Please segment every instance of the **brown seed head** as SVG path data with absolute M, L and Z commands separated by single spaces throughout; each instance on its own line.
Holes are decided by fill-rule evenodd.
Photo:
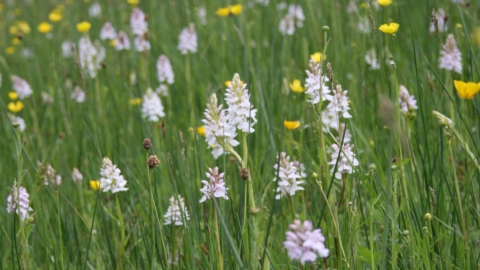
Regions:
M 240 176 L 242 180 L 247 180 L 249 177 L 249 172 L 247 168 L 242 168 L 240 172 Z
M 206 246 L 207 245 L 201 244 L 200 247 L 203 253 L 208 255 L 209 253 L 209 251 Z
M 148 158 L 147 163 L 148 167 L 151 169 L 155 168 L 156 167 L 160 164 L 160 160 L 158 159 L 156 155 L 152 155 Z
M 147 139 L 144 139 L 143 143 L 143 147 L 147 150 L 148 150 L 152 147 L 152 143 L 150 139 L 149 138 L 145 138 Z

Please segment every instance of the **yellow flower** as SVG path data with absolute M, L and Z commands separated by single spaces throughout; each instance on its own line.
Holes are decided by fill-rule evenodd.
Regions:
M 38 31 L 42 33 L 46 33 L 50 32 L 53 28 L 53 26 L 47 22 L 43 22 L 38 25 Z
M 16 100 L 18 98 L 18 94 L 15 92 L 10 92 L 9 91 L 8 96 L 11 100 Z
M 215 14 L 222 17 L 226 17 L 230 15 L 236 15 L 240 14 L 242 10 L 242 6 L 241 4 L 237 4 L 237 5 L 230 6 L 222 8 L 217 9 L 216 13 Z
M 206 130 L 205 126 L 199 126 L 201 127 L 197 127 L 196 131 L 199 135 L 204 136 L 206 136 Z
M 117 43 L 117 40 L 110 40 L 109 43 L 110 46 L 115 47 Z
M 300 122 L 298 121 L 290 121 L 284 120 L 284 126 L 289 130 L 293 130 L 299 127 L 300 126 Z
M 476 93 L 480 91 L 480 83 L 469 82 L 465 83 L 466 82 L 454 80 L 454 84 L 458 94 L 460 98 L 469 100 L 473 98 Z
M 457 22 L 456 26 L 458 29 L 462 29 L 463 28 L 462 24 L 458 23 Z
M 127 3 L 133 6 L 136 5 L 138 5 L 140 1 L 138 0 L 127 0 Z
M 0 12 L 3 11 L 4 7 L 4 4 L 2 3 L 0 3 Z
M 31 29 L 27 22 L 23 21 L 17 21 L 16 24 L 16 28 L 17 26 L 18 30 L 25 34 L 29 34 L 31 31 Z
M 236 15 L 240 14 L 242 10 L 242 5 L 240 4 L 236 4 L 238 5 L 234 5 L 229 7 L 230 9 L 231 14 Z
M 20 39 L 16 37 L 12 39 L 12 44 L 14 45 L 18 45 L 20 43 Z
M 323 54 L 319 52 L 316 52 L 310 56 L 311 58 L 312 59 L 316 61 L 318 63 L 320 63 L 321 60 L 326 60 L 326 55 Z
M 232 81 L 225 81 L 224 83 L 226 87 L 229 87 L 231 85 Z M 243 86 L 244 82 L 244 81 L 242 80 L 240 81 Z
M 304 87 L 302 86 L 300 80 L 296 79 L 294 80 L 293 81 L 290 85 L 289 84 L 291 90 L 298 93 L 301 93 L 305 91 Z
M 142 100 L 141 98 L 134 98 L 130 100 L 130 104 L 134 106 L 137 106 L 141 104 Z
M 98 191 L 100 188 L 100 181 L 96 180 L 90 180 L 89 183 L 89 185 L 93 190 Z
M 79 23 L 76 25 L 77 30 L 82 33 L 85 33 L 89 31 L 91 27 L 91 24 L 88 22 L 84 21 Z
M 18 33 L 18 28 L 15 26 L 10 26 L 9 29 L 10 34 L 15 35 Z
M 377 0 L 378 4 L 382 6 L 389 6 L 392 2 L 392 0 Z
M 8 106 L 7 104 L 7 109 L 13 113 L 17 113 L 21 111 L 24 107 L 24 105 L 22 101 L 17 101 L 15 102 L 9 102 Z
M 5 50 L 6 54 L 10 55 L 14 53 L 15 51 L 15 47 L 11 46 L 9 48 L 8 46 Z
M 56 12 L 52 11 L 49 15 L 49 20 L 54 23 L 59 22 L 62 18 L 62 14 L 60 12 Z
M 385 24 L 382 24 L 378 29 L 384 33 L 389 34 L 393 34 L 397 32 L 399 28 L 399 24 L 397 23 L 390 23 L 389 25 Z

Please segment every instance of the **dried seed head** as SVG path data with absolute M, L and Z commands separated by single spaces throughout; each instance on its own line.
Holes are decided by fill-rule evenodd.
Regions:
M 393 157 L 392 159 L 392 163 L 397 163 L 398 162 L 398 158 L 397 157 Z
M 160 160 L 158 159 L 156 155 L 152 155 L 148 158 L 147 163 L 148 167 L 151 169 L 155 168 L 156 167 L 160 164 Z
M 209 254 L 209 251 L 206 246 L 207 245 L 201 244 L 200 247 L 203 253 L 207 255 Z
M 147 150 L 148 150 L 152 147 L 152 143 L 150 139 L 149 138 L 145 138 L 147 139 L 144 139 L 143 143 L 143 147 Z
M 249 177 L 249 172 L 247 168 L 242 168 L 240 172 L 240 176 L 242 180 L 247 180 Z

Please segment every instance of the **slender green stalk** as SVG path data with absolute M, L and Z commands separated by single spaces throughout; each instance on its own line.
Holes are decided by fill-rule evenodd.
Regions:
M 121 268 L 122 266 L 125 253 L 125 250 L 124 250 L 126 242 L 125 241 L 125 226 L 121 209 L 119 201 L 118 195 L 116 192 L 114 195 L 115 199 L 117 215 L 118 218 L 120 223 L 121 237 L 121 241 L 118 247 L 120 261 L 119 264 Z
M 218 258 L 217 265 L 217 269 L 222 270 L 224 269 L 224 261 L 221 249 L 220 236 L 219 228 L 218 223 L 218 219 L 217 210 L 215 207 L 214 212 L 214 222 L 216 238 L 217 246 L 217 252 Z
M 150 169 L 147 163 L 146 167 L 147 171 L 147 176 L 149 185 L 150 195 L 150 211 L 152 238 L 152 243 L 151 247 L 152 247 L 151 268 L 153 269 L 155 266 L 156 258 L 155 260 L 156 252 L 156 226 L 154 218 L 157 214 L 155 210 L 155 204 L 153 192 L 153 187 L 150 173 Z M 146 160 L 148 160 L 148 150 L 146 153 Z

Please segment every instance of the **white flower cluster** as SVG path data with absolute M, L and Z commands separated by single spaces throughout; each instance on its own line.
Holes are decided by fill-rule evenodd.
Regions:
M 222 105 L 218 106 L 218 101 L 215 94 L 212 95 L 210 101 L 204 114 L 206 118 L 201 121 L 205 124 L 206 140 L 210 148 L 213 148 L 212 154 L 217 158 L 231 147 L 237 146 L 239 142 L 235 140 L 237 133 L 237 129 L 246 133 L 254 133 L 253 125 L 257 122 L 255 117 L 257 111 L 250 102 L 250 96 L 245 84 L 241 81 L 239 75 L 235 74 L 232 81 L 228 86 L 225 100 L 228 106 L 227 109 L 222 109 Z
M 43 172 L 44 176 L 44 184 L 47 185 L 58 186 L 61 184 L 61 180 L 62 180 L 61 176 L 56 174 L 56 170 L 49 164 L 48 163 L 45 167 Z
M 318 104 L 322 99 L 322 102 L 333 99 L 330 94 L 330 90 L 326 84 L 329 80 L 327 77 L 322 75 L 322 71 L 319 64 L 314 59 L 310 59 L 309 65 L 311 70 L 306 70 L 307 76 L 306 83 L 305 85 L 306 89 L 305 93 L 311 98 L 307 102 L 314 104 Z
M 150 50 L 151 46 L 148 40 L 148 27 L 147 18 L 143 11 L 136 7 L 133 11 L 130 18 L 130 24 L 132 32 L 135 35 L 134 44 L 137 51 L 141 52 Z
M 372 70 L 376 70 L 380 69 L 380 65 L 377 59 L 376 53 L 374 49 L 373 48 L 369 50 L 368 50 L 365 56 L 365 60 L 369 66 L 370 69 Z
M 330 128 L 338 130 L 340 125 L 340 118 L 352 118 L 348 111 L 350 110 L 348 102 L 347 91 L 343 91 L 341 85 L 337 85 L 335 89 L 333 90 L 333 94 L 328 105 L 322 112 L 322 121 L 324 125 L 324 129 L 329 130 Z
M 278 186 L 276 190 L 276 195 L 275 197 L 277 200 L 284 196 L 291 196 L 295 195 L 296 191 L 305 189 L 299 185 L 304 184 L 304 181 L 298 181 L 306 177 L 306 175 L 304 172 L 304 165 L 297 161 L 290 161 L 290 157 L 286 155 L 286 152 L 281 152 L 279 158 L 277 155 L 277 159 L 279 159 L 279 164 L 274 164 L 275 172 L 276 174 L 278 170 L 278 180 L 279 178 Z M 276 176 L 272 181 L 277 181 Z
M 409 92 L 405 86 L 401 85 L 400 84 L 399 91 L 399 101 L 401 109 L 401 112 L 405 114 L 411 111 L 418 109 L 417 105 L 417 101 L 416 101 L 414 96 L 409 94 Z
M 362 33 L 366 34 L 370 33 L 371 29 L 371 25 L 368 17 L 361 17 L 358 22 L 357 27 L 360 33 Z
M 191 24 L 190 22 L 189 27 L 184 27 L 179 36 L 179 41 L 178 50 L 180 50 L 181 54 L 195 53 L 197 50 L 197 35 L 195 30 L 195 26 L 192 22 Z
M 218 167 L 214 167 L 213 169 L 209 168 L 209 174 L 207 171 L 206 175 L 210 181 L 204 180 L 200 182 L 204 184 L 204 187 L 200 190 L 203 194 L 202 198 L 200 199 L 200 203 L 203 203 L 207 199 L 211 199 L 214 197 L 219 198 L 223 198 L 228 201 L 227 190 L 228 190 L 223 179 L 224 173 L 219 174 Z
M 75 183 L 79 183 L 83 180 L 83 176 L 81 172 L 80 172 L 77 167 L 73 168 L 72 173 L 72 179 Z
M 19 188 L 14 187 L 12 193 L 7 198 L 7 213 L 11 214 L 12 213 L 16 212 L 17 216 L 18 214 L 20 218 L 23 222 L 24 221 L 29 217 L 29 212 L 33 210 L 33 209 L 29 207 L 29 195 L 24 187 L 20 186 Z
M 350 0 L 347 7 L 347 12 L 351 14 L 354 13 L 356 13 L 358 10 L 357 4 L 356 4 L 355 0 Z
M 157 93 L 161 92 L 164 96 L 168 95 L 168 91 L 165 90 L 169 89 L 165 83 L 169 84 L 173 84 L 174 82 L 174 75 L 172 67 L 170 61 L 167 56 L 163 55 L 160 55 L 157 61 L 157 77 L 160 83 Z
M 157 93 L 153 92 L 152 88 L 148 88 L 145 95 L 143 97 L 142 107 L 141 111 L 142 113 L 142 117 L 147 119 L 147 120 L 151 122 L 155 122 L 159 121 L 159 119 L 165 116 L 164 109 L 164 108 L 160 99 Z
M 89 17 L 92 18 L 97 18 L 101 16 L 101 7 L 99 3 L 97 2 L 96 2 L 92 4 L 89 9 Z
M 207 18 L 207 12 L 205 8 L 203 7 L 199 7 L 197 10 L 197 14 L 199 21 L 201 25 L 206 25 L 207 23 L 206 16 Z
M 116 41 L 115 48 L 118 51 L 126 50 L 130 50 L 131 46 L 130 41 L 128 36 L 123 30 L 119 31 Z
M 448 34 L 445 44 L 442 45 L 442 49 L 439 54 L 441 54 L 439 68 L 445 69 L 450 71 L 452 70 L 460 74 L 461 74 L 462 70 L 462 60 L 461 53 L 457 45 L 453 34 Z
M 302 223 L 300 220 L 294 220 L 293 224 L 288 227 L 292 230 L 286 232 L 286 241 L 283 242 L 283 246 L 287 249 L 289 257 L 293 260 L 299 260 L 302 265 L 308 262 L 312 262 L 316 261 L 318 257 L 328 257 L 329 251 L 325 245 L 325 238 L 320 229 L 313 230 L 312 222 L 307 220 Z
M 341 175 L 346 173 L 353 174 L 353 168 L 359 164 L 352 150 L 354 146 L 350 144 L 351 136 L 350 132 L 346 129 L 345 124 L 340 120 L 352 118 L 349 112 L 350 109 L 347 95 L 348 91 L 342 89 L 341 85 L 336 86 L 332 94 L 325 82 L 329 80 L 322 74 L 319 64 L 311 58 L 310 63 L 310 71 L 306 70 L 308 77 L 306 80 L 306 93 L 310 95 L 310 100 L 306 101 L 316 105 L 320 100 L 329 102 L 325 109 L 321 112 L 321 116 L 324 132 L 328 132 L 332 129 L 336 131 L 338 135 L 337 139 L 340 143 L 343 137 L 343 145 L 341 148 L 336 144 L 332 144 L 331 155 L 332 160 L 328 163 L 332 165 L 331 172 L 334 173 L 335 165 L 340 154 L 338 166 L 335 176 L 337 179 L 341 179 Z M 345 138 L 343 136 L 345 132 Z
M 99 69 L 101 68 L 101 63 L 105 57 L 105 48 L 98 43 L 94 45 L 87 36 L 82 36 L 79 41 L 78 48 L 79 51 L 80 65 L 83 71 L 91 78 L 95 78 Z
M 182 226 L 186 221 L 190 220 L 190 218 L 189 214 L 185 205 L 184 198 L 179 195 L 177 196 L 172 196 L 170 199 L 170 205 L 167 210 L 166 214 L 164 215 L 165 221 L 164 225 L 168 225 L 172 224 L 176 226 Z
M 130 17 L 130 26 L 133 34 L 136 35 L 142 35 L 148 32 L 148 25 L 145 14 L 144 13 L 140 8 L 136 7 L 137 8 L 134 8 Z
M 75 47 L 76 47 L 75 43 L 70 40 L 65 40 L 67 41 L 62 42 L 61 46 L 62 50 L 62 55 L 64 58 L 68 58 L 72 57 L 75 51 Z
M 74 90 L 71 94 L 70 97 L 70 99 L 74 100 L 78 103 L 83 103 L 85 101 L 86 95 L 84 91 L 77 85 L 78 86 L 75 86 Z
M 102 167 L 100 170 L 101 179 L 100 177 L 100 187 L 104 193 L 110 190 L 114 193 L 121 191 L 126 191 L 129 189 L 125 187 L 127 183 L 120 171 L 112 162 L 109 158 L 105 157 L 102 163 Z
M 24 119 L 20 117 L 10 113 L 7 113 L 7 114 L 9 118 L 11 123 L 17 123 L 19 124 L 19 128 L 20 132 L 23 132 L 25 130 L 26 126 Z
M 233 78 L 232 83 L 228 85 L 227 92 L 225 96 L 225 100 L 228 106 L 227 111 L 227 118 L 230 125 L 234 126 L 243 132 L 250 133 L 254 133 L 253 125 L 257 122 L 256 115 L 257 109 L 254 109 L 250 102 L 250 96 L 246 88 L 246 84 L 242 83 L 238 74 L 235 74 Z
M 344 143 L 342 149 L 336 144 L 331 145 L 331 160 L 328 164 L 332 165 L 331 173 L 334 173 L 335 165 L 337 165 L 337 169 L 335 173 L 335 179 L 342 179 L 343 174 L 353 174 L 353 168 L 359 165 L 359 161 L 356 159 L 356 155 L 353 151 L 353 145 L 348 143 Z M 338 158 L 338 163 L 336 162 Z
M 100 33 L 100 40 L 116 40 L 117 36 L 117 34 L 114 27 L 113 26 L 110 22 L 106 22 L 102 27 Z
M 226 110 L 222 109 L 222 105 L 218 105 L 218 101 L 216 95 L 212 94 L 204 114 L 206 118 L 201 121 L 205 124 L 206 140 L 209 148 L 213 148 L 212 153 L 215 159 L 224 153 L 225 149 L 237 146 L 239 143 L 235 138 L 237 134 L 235 126 L 232 125 L 228 122 L 226 114 Z
M 448 17 L 443 9 L 440 8 L 434 15 L 437 23 L 438 31 L 441 32 L 446 32 L 448 29 L 447 20 L 448 22 Z M 433 21 L 430 22 L 430 27 L 429 29 L 430 33 L 434 33 L 436 31 L 435 22 Z
M 33 92 L 29 84 L 23 79 L 15 75 L 11 75 L 11 79 L 13 86 L 13 88 L 18 95 L 19 100 L 20 99 L 23 99 L 30 96 Z
M 279 27 L 280 32 L 284 35 L 293 35 L 295 31 L 295 27 L 299 28 L 303 27 L 303 23 L 305 19 L 305 18 L 302 7 L 300 5 L 290 4 L 288 8 L 288 12 L 280 22 Z

